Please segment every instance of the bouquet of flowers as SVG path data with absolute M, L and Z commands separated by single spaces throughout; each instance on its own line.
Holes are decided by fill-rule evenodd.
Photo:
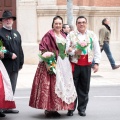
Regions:
M 85 51 L 86 47 L 90 44 L 86 41 L 79 41 L 81 42 L 77 42 L 76 47 L 79 51 L 80 49 L 85 55 L 86 53 L 86 49 Z
M 88 42 L 84 40 L 84 41 L 77 42 L 76 47 L 77 49 L 82 51 L 84 55 L 85 53 L 86 55 L 86 47 L 90 44 Z M 79 55 L 78 58 L 80 57 Z
M 55 66 L 56 68 L 56 63 L 55 54 L 52 52 L 46 52 L 42 54 L 37 55 L 45 62 L 46 62 L 46 63 L 48 67 L 48 71 L 49 69 L 50 74 L 54 74 L 52 73 L 56 74 L 56 70 Z
M 3 43 L 1 39 L 0 42 L 0 52 L 6 53 L 7 51 L 3 45 Z

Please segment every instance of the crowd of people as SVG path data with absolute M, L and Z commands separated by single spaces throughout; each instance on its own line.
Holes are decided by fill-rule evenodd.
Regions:
M 101 52 L 104 50 L 111 64 L 113 70 L 119 68 L 120 65 L 116 65 L 111 53 L 109 46 L 111 30 L 109 25 L 108 18 L 103 19 L 102 23 L 103 27 L 99 30 L 99 40 L 96 35 L 93 31 L 87 29 L 87 24 L 88 24 L 86 16 L 81 16 L 77 17 L 76 22 L 76 30 L 71 29 L 70 25 L 64 24 L 63 20 L 61 16 L 55 16 L 53 19 L 51 28 L 43 37 L 39 44 L 39 49 L 41 58 L 38 65 L 34 78 L 29 102 L 29 106 L 38 109 L 44 109 L 45 117 L 59 117 L 62 115 L 57 111 L 62 110 L 68 110 L 67 116 L 73 116 L 76 108 L 78 112 L 78 115 L 82 116 L 86 116 L 86 110 L 89 99 L 89 94 L 91 74 L 91 69 L 93 69 L 94 73 L 98 71 L 101 58 Z M 16 107 L 14 99 L 15 89 L 16 91 L 17 78 L 20 70 L 21 70 L 24 63 L 24 54 L 22 48 L 22 42 L 20 33 L 16 30 L 12 28 L 13 24 L 17 17 L 11 15 L 13 14 L 9 11 L 4 11 L 2 16 L 0 20 L 3 26 L 0 30 L 0 40 L 1 44 L 0 55 L 0 111 L 0 117 L 5 117 L 5 113 L 19 113 L 19 111 L 15 109 Z M 45 53 L 49 56 L 47 60 L 47 63 L 43 57 Z M 51 61 L 55 61 L 51 65 Z M 94 59 L 94 64 L 92 63 Z

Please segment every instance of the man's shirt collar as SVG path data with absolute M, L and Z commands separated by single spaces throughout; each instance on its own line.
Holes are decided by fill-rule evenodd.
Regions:
M 84 34 L 83 34 L 77 30 L 77 34 L 79 34 L 83 35 L 87 34 L 87 29 Z
M 10 29 L 4 26 L 2 27 L 8 30 L 12 30 L 12 26 Z

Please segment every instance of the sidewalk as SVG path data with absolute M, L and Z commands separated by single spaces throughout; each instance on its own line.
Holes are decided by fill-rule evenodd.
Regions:
M 110 85 L 108 86 L 116 85 L 120 85 L 120 68 L 115 70 L 112 70 L 110 64 L 108 60 L 104 61 L 101 61 L 100 68 L 99 66 L 99 71 L 97 73 L 93 73 L 92 71 L 91 86 L 101 86 L 105 85 L 103 86 Z M 37 65 L 29 65 L 25 64 L 23 67 L 23 68 L 19 73 L 17 85 L 17 89 L 22 88 L 31 88 L 32 86 L 33 79 L 37 68 Z M 120 61 L 116 61 L 116 64 L 120 64 Z

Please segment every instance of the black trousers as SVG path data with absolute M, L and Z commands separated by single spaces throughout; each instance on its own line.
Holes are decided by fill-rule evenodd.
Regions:
M 13 94 L 15 94 L 16 84 L 17 84 L 18 72 L 10 72 L 12 73 L 8 73 L 10 78 L 12 88 L 13 92 Z
M 76 108 L 77 100 L 78 102 L 77 110 L 80 112 L 87 110 L 86 109 L 89 97 L 88 96 L 90 85 L 91 71 L 91 65 L 86 66 L 82 66 L 76 65 L 75 66 L 73 74 L 74 83 L 76 88 L 77 94 L 77 99 L 75 101 L 75 106 L 74 111 Z

